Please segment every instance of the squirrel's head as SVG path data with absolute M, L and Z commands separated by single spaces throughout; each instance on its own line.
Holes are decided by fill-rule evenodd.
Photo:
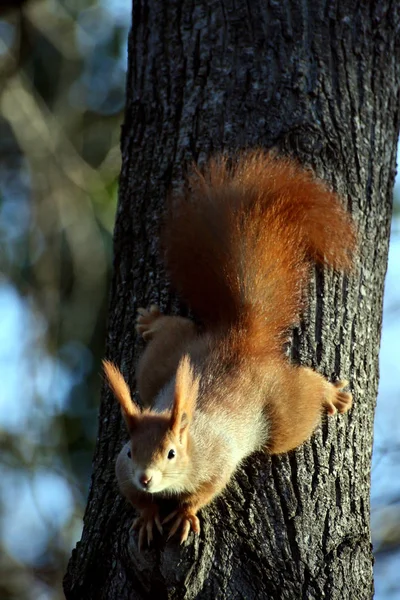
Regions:
M 125 446 L 126 460 L 130 461 L 128 471 L 131 482 L 138 490 L 151 493 L 173 493 L 181 491 L 183 480 L 189 461 L 189 447 L 190 442 L 189 429 L 198 393 L 199 379 L 194 373 L 188 355 L 181 359 L 176 373 L 172 406 L 171 410 L 157 412 L 146 409 L 143 413 L 132 400 L 129 389 L 120 371 L 111 362 L 103 361 L 106 378 L 114 394 L 120 403 L 122 412 L 130 437 L 130 443 Z

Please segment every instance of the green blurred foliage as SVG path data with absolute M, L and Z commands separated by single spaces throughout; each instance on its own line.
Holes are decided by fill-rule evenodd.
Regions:
M 96 435 L 101 381 L 100 362 L 104 348 L 112 249 L 112 237 L 120 162 L 119 140 L 125 97 L 126 45 L 130 16 L 130 3 L 114 1 L 35 0 L 0 4 L 0 307 L 0 365 L 3 384 L 0 388 L 1 475 L 0 512 L 1 541 L 0 592 L 1 599 L 62 599 L 61 581 L 71 549 L 80 535 L 82 517 L 89 484 L 91 462 Z

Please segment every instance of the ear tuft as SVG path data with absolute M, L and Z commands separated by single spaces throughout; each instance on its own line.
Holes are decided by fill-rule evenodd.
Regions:
M 103 360 L 103 367 L 106 379 L 114 395 L 120 404 L 121 406 L 123 416 L 127 424 L 128 429 L 132 429 L 140 412 L 139 408 L 132 400 L 129 388 L 120 370 L 111 362 L 107 360 Z
M 189 355 L 184 355 L 180 360 L 176 374 L 174 398 L 171 417 L 170 428 L 176 436 L 181 434 L 191 422 L 198 394 L 199 386 L 199 377 L 195 375 L 194 370 L 191 364 Z

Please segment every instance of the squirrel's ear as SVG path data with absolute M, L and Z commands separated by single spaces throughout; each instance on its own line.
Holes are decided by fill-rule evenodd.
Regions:
M 181 437 L 190 423 L 193 415 L 197 398 L 199 386 L 199 377 L 195 376 L 194 371 L 191 365 L 189 355 L 184 355 L 180 361 L 177 369 L 174 394 L 174 398 L 171 415 L 170 428 L 174 434 Z
M 111 362 L 107 360 L 103 360 L 103 367 L 106 379 L 111 389 L 121 406 L 122 414 L 123 416 L 129 431 L 133 429 L 137 423 L 137 419 L 140 414 L 140 409 L 132 400 L 129 388 L 122 374 L 116 366 Z

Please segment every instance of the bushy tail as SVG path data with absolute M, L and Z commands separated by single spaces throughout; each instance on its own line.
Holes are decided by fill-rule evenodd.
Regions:
M 355 230 L 350 216 L 342 206 L 337 196 L 311 174 L 289 159 L 277 158 L 260 150 L 241 155 L 232 165 L 224 156 L 211 159 L 204 169 L 195 171 L 188 179 L 186 193 L 172 197 L 163 237 L 166 261 L 172 282 L 197 315 L 211 328 L 227 328 L 238 327 L 246 331 L 254 347 L 268 342 L 270 350 L 272 343 L 280 344 L 289 327 L 297 321 L 303 304 L 305 284 L 309 281 L 311 262 L 329 265 L 338 270 L 349 271 L 356 242 Z

